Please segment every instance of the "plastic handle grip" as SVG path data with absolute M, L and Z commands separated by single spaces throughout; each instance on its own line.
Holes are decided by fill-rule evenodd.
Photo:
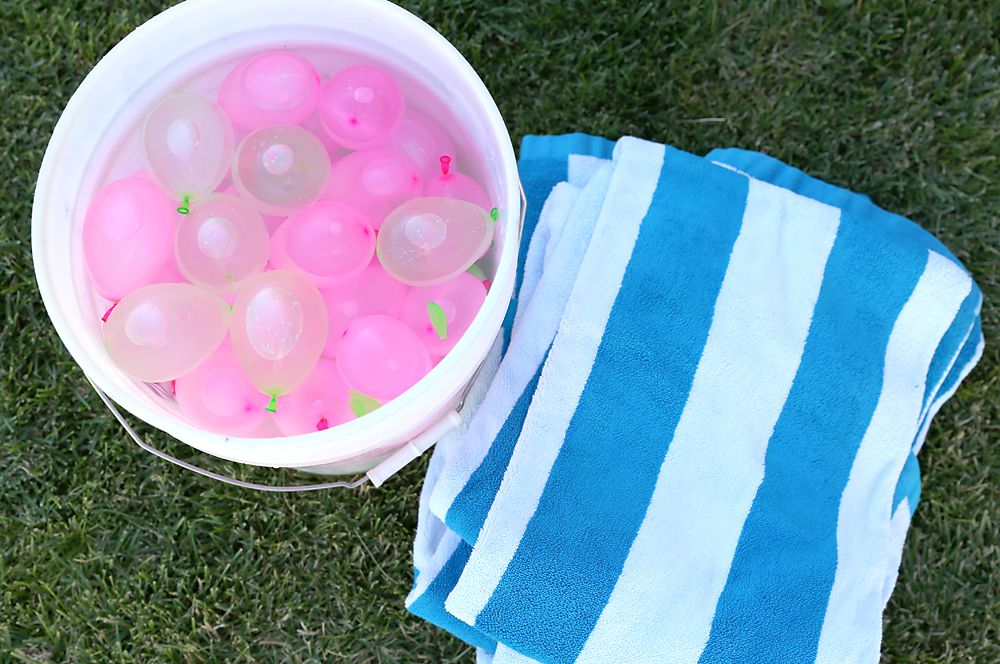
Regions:
M 432 446 L 446 434 L 458 426 L 463 421 L 455 410 L 451 410 L 444 417 L 418 436 L 409 441 L 379 465 L 367 472 L 367 476 L 375 487 L 379 487 L 389 478 Z

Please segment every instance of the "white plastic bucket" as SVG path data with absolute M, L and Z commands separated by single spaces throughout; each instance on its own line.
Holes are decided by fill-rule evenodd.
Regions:
M 512 146 L 501 115 L 482 81 L 458 51 L 434 29 L 401 8 L 382 0 L 187 0 L 145 23 L 112 49 L 88 75 L 69 102 L 52 135 L 38 177 L 32 214 L 32 248 L 37 281 L 45 306 L 62 341 L 91 381 L 131 414 L 206 453 L 246 464 L 303 469 L 324 474 L 354 473 L 371 469 L 425 431 L 417 448 L 426 448 L 454 417 L 451 412 L 500 329 L 514 287 L 521 207 L 520 188 Z M 471 169 L 498 207 L 490 291 L 478 316 L 455 348 L 419 384 L 374 412 L 351 422 L 306 435 L 278 438 L 239 438 L 209 433 L 189 424 L 169 394 L 124 375 L 110 360 L 103 344 L 101 301 L 91 284 L 82 253 L 81 228 L 87 205 L 100 186 L 143 168 L 122 155 L 131 153 L 120 137 L 124 127 L 134 127 L 158 98 L 183 88 L 211 94 L 227 70 L 252 53 L 270 49 L 320 49 L 324 45 L 347 49 L 393 73 L 405 74 L 400 81 L 408 100 L 447 99 L 455 124 L 446 124 L 452 132 L 463 130 L 483 156 Z M 315 63 L 322 76 L 336 63 Z

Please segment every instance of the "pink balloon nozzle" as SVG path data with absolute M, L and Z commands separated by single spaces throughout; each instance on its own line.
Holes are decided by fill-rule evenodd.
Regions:
M 491 206 L 489 197 L 478 183 L 470 177 L 458 172 L 451 172 L 450 168 L 452 160 L 448 155 L 440 156 L 440 166 L 441 174 L 427 183 L 424 192 L 425 196 L 452 198 L 468 201 L 488 210 Z

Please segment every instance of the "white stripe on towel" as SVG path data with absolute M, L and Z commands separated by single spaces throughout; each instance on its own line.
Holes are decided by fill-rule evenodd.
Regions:
M 717 601 L 723 589 L 743 525 L 763 476 L 766 447 L 786 400 L 799 365 L 829 255 L 839 226 L 840 210 L 751 178 L 744 218 L 715 307 L 708 338 L 687 403 L 665 457 L 648 510 L 609 601 L 576 663 L 603 664 L 610 652 L 618 653 L 621 661 L 697 662 L 708 638 Z
M 478 540 L 462 575 L 445 604 L 448 612 L 471 625 L 489 600 L 513 556 L 537 505 L 601 343 L 604 329 L 621 285 L 643 219 L 647 212 L 658 184 L 665 152 L 663 145 L 626 137 L 615 146 L 615 168 L 597 224 L 566 307 L 565 312 L 525 420 L 522 432 Z M 519 444 L 530 439 L 531 445 Z
M 538 664 L 538 662 L 507 647 L 503 643 L 498 643 L 497 650 L 492 664 Z
M 896 582 L 904 548 L 906 536 L 911 519 L 911 511 L 908 497 L 904 497 L 897 507 L 890 523 L 889 532 L 886 543 L 887 559 L 886 573 L 882 591 L 882 610 L 884 610 L 890 598 Z
M 877 406 L 856 455 L 840 504 L 837 529 L 837 567 L 818 646 L 816 664 L 841 664 L 845 662 L 878 662 L 881 637 L 882 595 L 887 564 L 885 544 L 891 518 L 891 505 L 895 487 L 918 426 L 928 368 L 935 350 L 972 286 L 971 278 L 952 261 L 930 250 L 925 270 L 894 324 L 886 349 L 882 389 Z

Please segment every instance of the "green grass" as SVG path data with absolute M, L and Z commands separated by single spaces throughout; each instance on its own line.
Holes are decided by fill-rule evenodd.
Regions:
M 444 34 L 469 59 L 497 100 L 516 147 L 522 135 L 582 131 L 614 138 L 630 133 L 703 155 L 713 147 L 736 146 L 768 153 L 827 181 L 870 195 L 878 205 L 907 216 L 936 234 L 966 263 L 985 293 L 983 317 L 987 346 L 983 361 L 936 418 L 921 456 L 923 495 L 905 549 L 899 582 L 884 618 L 883 662 L 1000 662 L 1000 450 L 998 443 L 998 261 L 1000 257 L 1000 172 L 998 134 L 1000 5 L 995 2 L 803 1 L 654 3 L 602 0 L 557 3 L 545 1 L 429 0 L 404 4 Z M 379 490 L 274 496 L 220 485 L 168 465 L 134 446 L 94 394 L 49 324 L 35 284 L 28 239 L 34 181 L 52 128 L 77 85 L 107 49 L 164 7 L 159 2 L 0 1 L 0 287 L 4 305 L 0 350 L 0 662 L 473 662 L 475 656 L 463 643 L 406 613 L 402 603 L 412 581 L 410 545 L 424 459 Z M 176 454 L 243 477 L 273 482 L 295 479 L 287 472 L 231 468 L 140 426 L 142 433 Z

